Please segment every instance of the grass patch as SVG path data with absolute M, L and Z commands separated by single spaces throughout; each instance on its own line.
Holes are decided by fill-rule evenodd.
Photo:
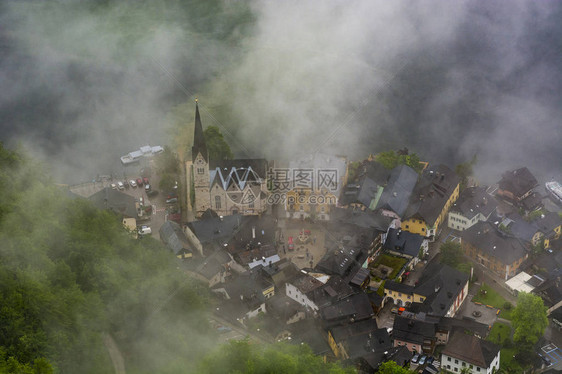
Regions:
M 394 279 L 402 267 L 407 263 L 407 259 L 404 258 L 391 256 L 386 254 L 383 254 L 378 257 L 374 263 L 370 264 L 370 267 L 376 268 L 380 264 L 387 266 L 392 268 L 394 270 L 388 275 L 388 279 Z
M 505 323 L 499 322 L 494 323 L 490 332 L 488 336 L 487 340 L 499 345 L 503 345 L 505 341 L 511 337 L 511 326 Z
M 509 309 L 505 309 L 504 306 L 507 302 L 507 300 L 489 286 L 483 283 L 479 289 L 477 293 L 473 298 L 472 301 L 481 303 L 485 305 L 490 305 L 495 308 L 500 309 L 499 317 L 510 320 L 514 308 Z M 486 291 L 485 294 L 481 291 Z
M 522 373 L 523 369 L 519 363 L 515 360 L 514 356 L 516 352 L 516 348 L 502 348 L 500 351 L 500 368 L 509 373 Z

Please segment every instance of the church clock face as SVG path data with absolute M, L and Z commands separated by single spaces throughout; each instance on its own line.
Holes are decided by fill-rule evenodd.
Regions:
M 201 165 L 205 162 L 200 158 L 197 160 L 197 162 L 200 166 Z

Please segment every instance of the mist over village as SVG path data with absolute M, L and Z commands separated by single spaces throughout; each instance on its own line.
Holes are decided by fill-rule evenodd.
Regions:
M 562 5 L 556 2 L 512 1 L 351 2 L 190 0 L 134 1 L 0 1 L 0 189 L 0 373 L 424 373 L 556 373 L 562 369 L 562 23 Z

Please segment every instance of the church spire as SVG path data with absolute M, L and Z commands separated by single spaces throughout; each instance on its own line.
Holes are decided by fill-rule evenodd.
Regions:
M 201 120 L 198 107 L 198 101 L 196 98 L 196 110 L 195 119 L 194 134 L 192 150 L 192 160 L 193 162 L 200 152 L 202 156 L 207 162 L 208 158 L 208 154 L 203 132 Z

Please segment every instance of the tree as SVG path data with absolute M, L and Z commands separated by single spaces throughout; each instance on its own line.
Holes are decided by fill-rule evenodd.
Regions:
M 419 158 L 415 153 L 409 154 L 402 152 L 398 154 L 394 151 L 388 151 L 379 153 L 375 156 L 375 160 L 381 164 L 388 169 L 392 169 L 401 164 L 406 165 L 410 167 L 419 173 L 422 171 L 422 165 Z
M 381 364 L 377 372 L 379 374 L 411 374 L 414 372 L 398 365 L 396 362 L 392 361 L 388 361 Z
M 440 260 L 441 263 L 446 264 L 452 267 L 456 268 L 463 263 L 463 255 L 462 248 L 460 243 L 451 241 L 447 241 L 440 246 L 441 257 Z
M 460 185 L 461 190 L 465 188 L 467 186 L 468 182 L 468 178 L 473 175 L 473 168 L 477 161 L 477 158 L 475 154 L 472 159 L 469 161 L 456 165 L 455 169 L 455 173 L 459 176 L 460 180 Z
M 356 373 L 354 368 L 343 368 L 336 364 L 330 363 L 325 363 L 321 357 L 315 355 L 307 345 L 291 345 L 283 343 L 278 343 L 271 345 L 265 345 L 251 344 L 248 339 L 238 341 L 230 341 L 214 352 L 205 357 L 199 366 L 197 373 L 206 374 L 279 373 L 300 373 L 321 374 L 326 373 L 333 374 Z
M 233 155 L 229 145 L 224 139 L 224 138 L 218 127 L 214 126 L 208 126 L 204 131 L 204 136 L 206 144 L 210 159 L 216 161 L 232 159 Z
M 520 292 L 517 299 L 517 305 L 514 310 L 512 316 L 512 323 L 514 330 L 513 339 L 520 351 L 530 351 L 534 345 L 543 334 L 548 323 L 547 314 L 547 307 L 545 306 L 541 297 L 530 293 Z

